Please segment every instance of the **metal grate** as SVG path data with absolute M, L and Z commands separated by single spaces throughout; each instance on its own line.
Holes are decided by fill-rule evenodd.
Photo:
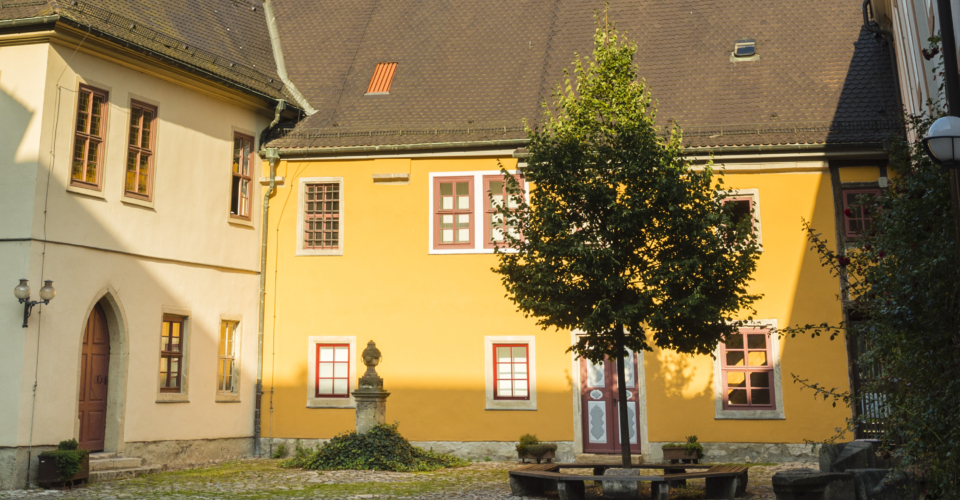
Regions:
M 304 249 L 339 249 L 340 183 L 312 183 L 305 186 L 304 227 Z
M 855 434 L 855 439 L 882 439 L 885 432 L 885 425 L 888 412 L 885 394 L 878 392 L 872 392 L 868 390 L 870 385 L 882 375 L 882 369 L 878 363 L 863 363 L 863 355 L 868 347 L 866 340 L 856 332 L 856 325 L 851 325 L 856 340 L 857 350 L 857 376 L 855 382 L 855 409 L 857 420 Z
M 365 94 L 384 94 L 389 93 L 393 77 L 397 67 L 397 63 L 378 63 L 376 67 L 367 90 Z

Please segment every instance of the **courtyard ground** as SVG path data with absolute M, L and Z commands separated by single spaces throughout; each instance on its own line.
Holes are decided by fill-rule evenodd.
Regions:
M 93 500 L 134 499 L 140 500 L 167 499 L 360 499 L 375 498 L 408 499 L 447 499 L 468 500 L 518 498 L 512 496 L 508 483 L 508 471 L 518 466 L 516 462 L 477 462 L 465 467 L 422 473 L 406 473 L 371 471 L 307 471 L 278 468 L 279 460 L 249 459 L 194 469 L 165 472 L 139 478 L 88 485 L 72 490 L 24 490 L 0 492 L 0 499 L 89 499 Z M 776 471 L 801 467 L 817 467 L 811 464 L 788 463 L 784 464 L 751 464 L 747 498 L 774 500 L 770 478 Z M 703 498 L 703 481 L 690 481 L 687 488 L 673 490 L 671 499 L 688 499 Z M 600 499 L 598 486 L 588 487 L 588 498 Z M 649 498 L 649 485 L 643 497 Z

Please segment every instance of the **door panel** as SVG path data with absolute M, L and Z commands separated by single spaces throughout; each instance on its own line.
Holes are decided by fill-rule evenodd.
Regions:
M 581 379 L 581 405 L 584 442 L 584 453 L 620 453 L 618 392 L 616 364 L 608 360 L 597 365 L 582 359 L 580 363 Z M 628 352 L 628 357 L 631 361 L 625 365 L 625 385 L 627 389 L 629 428 L 630 434 L 631 452 L 640 453 L 638 438 L 639 423 L 637 417 L 639 394 L 637 380 L 636 355 L 632 352 Z
M 101 451 L 104 447 L 106 417 L 109 362 L 109 337 L 105 316 L 101 307 L 96 305 L 90 315 L 85 328 L 81 359 L 81 379 L 79 395 L 80 447 L 92 451 Z

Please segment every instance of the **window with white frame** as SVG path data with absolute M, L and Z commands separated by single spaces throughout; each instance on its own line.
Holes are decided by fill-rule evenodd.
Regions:
M 299 185 L 297 234 L 297 255 L 343 255 L 344 218 L 343 177 L 315 177 L 313 178 L 301 178 Z
M 732 204 L 732 211 L 735 222 L 738 222 L 744 219 L 752 216 L 754 233 L 756 236 L 758 244 L 762 245 L 762 234 L 759 189 L 754 188 L 747 189 L 739 189 L 727 191 L 723 200 L 724 204 Z
M 308 407 L 354 407 L 352 392 L 356 389 L 356 342 L 353 336 L 310 336 L 308 347 Z
M 735 333 L 728 336 L 718 346 L 715 355 L 714 367 L 716 419 L 784 419 L 781 383 L 778 334 L 772 332 L 776 325 L 770 320 L 757 325 L 741 328 Z
M 221 320 L 220 327 L 220 334 L 218 348 L 217 401 L 228 401 L 239 400 L 233 396 L 239 396 L 239 350 L 240 346 L 239 321 Z
M 498 209 L 505 204 L 508 209 L 515 209 L 526 195 L 522 175 L 513 173 L 520 186 L 518 193 L 511 192 L 503 176 L 495 171 L 476 171 L 472 172 L 439 172 L 430 174 L 430 189 L 429 254 L 492 253 L 496 247 L 503 248 L 506 244 L 504 234 L 517 235 L 516 230 L 508 225 Z
M 485 357 L 486 410 L 536 410 L 535 336 L 486 336 L 484 342 Z

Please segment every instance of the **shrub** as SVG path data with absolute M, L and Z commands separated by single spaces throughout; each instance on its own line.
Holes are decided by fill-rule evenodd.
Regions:
M 468 465 L 466 461 L 450 455 L 437 453 L 413 446 L 398 432 L 396 423 L 392 425 L 380 424 L 362 435 L 352 431 L 338 435 L 311 453 L 298 445 L 296 456 L 282 463 L 281 467 L 317 470 L 380 470 L 405 472 L 429 471 L 449 467 L 456 467 Z
M 88 450 L 79 449 L 79 443 L 74 439 L 62 441 L 58 444 L 58 449 L 54 451 L 45 451 L 40 454 L 41 457 L 46 457 L 53 458 L 57 463 L 60 474 L 59 481 L 68 481 L 74 478 L 80 470 L 83 459 L 89 454 Z
M 525 434 L 520 437 L 516 450 L 521 457 L 528 456 L 538 460 L 540 459 L 549 452 L 555 452 L 557 448 L 557 444 L 547 443 L 541 443 L 535 435 Z
M 704 456 L 703 446 L 698 442 L 698 438 L 696 435 L 686 436 L 686 443 L 669 443 L 662 446 L 665 448 L 683 448 L 687 454 L 695 454 L 698 459 L 702 459 Z
M 276 459 L 283 458 L 285 454 L 285 445 L 281 443 L 273 453 L 272 458 Z

